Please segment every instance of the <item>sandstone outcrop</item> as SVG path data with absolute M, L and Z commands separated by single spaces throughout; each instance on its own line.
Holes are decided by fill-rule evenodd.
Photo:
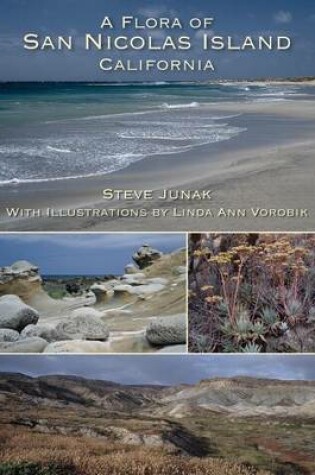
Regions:
M 41 279 L 38 267 L 26 261 L 19 261 L 11 266 L 0 268 L 0 352 L 42 352 L 56 352 L 127 353 L 155 352 L 165 345 L 169 346 L 169 352 L 181 351 L 179 342 L 173 337 L 166 337 L 166 333 L 174 330 L 164 330 L 164 336 L 153 336 L 154 330 L 150 329 L 146 338 L 146 329 L 153 315 L 178 314 L 185 310 L 185 282 L 179 279 L 184 276 L 180 267 L 185 264 L 186 256 L 184 250 L 165 255 L 149 246 L 143 245 L 136 254 L 143 269 L 134 264 L 127 264 L 124 275 L 84 276 L 60 276 Z M 70 294 L 67 287 L 68 282 L 74 290 L 76 282 L 81 291 Z M 174 351 L 169 345 L 177 345 Z
M 110 352 L 110 346 L 107 342 L 97 341 L 90 341 L 77 339 L 75 340 L 69 340 L 51 343 L 44 348 L 44 353 L 105 353 Z
M 90 287 L 90 291 L 92 291 L 95 295 L 96 299 L 96 303 L 102 303 L 106 302 L 112 298 L 114 294 L 113 290 L 108 286 L 105 284 L 101 284 L 95 283 Z
M 132 257 L 133 259 L 139 267 L 141 269 L 143 269 L 151 265 L 156 260 L 162 257 L 163 253 L 157 250 L 146 244 L 144 244 L 139 248 L 137 252 L 134 253 Z
M 18 296 L 26 302 L 41 288 L 42 280 L 40 276 L 38 267 L 25 260 L 15 262 L 12 266 L 9 266 L 0 268 L 0 295 L 13 294 Z
M 131 263 L 125 266 L 125 273 L 128 274 L 133 274 L 138 272 L 138 268 L 132 263 Z

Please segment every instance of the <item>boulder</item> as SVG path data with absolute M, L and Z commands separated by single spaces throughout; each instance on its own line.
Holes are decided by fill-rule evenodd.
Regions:
M 22 330 L 21 335 L 22 338 L 36 337 L 40 337 L 44 339 L 48 342 L 58 341 L 67 339 L 67 337 L 61 333 L 57 331 L 56 327 L 52 326 L 48 324 L 39 324 L 35 325 L 33 324 L 28 325 Z
M 128 274 L 134 274 L 138 272 L 138 268 L 133 264 L 131 263 L 125 266 L 125 273 Z
M 133 259 L 139 267 L 141 269 L 143 269 L 151 265 L 156 260 L 162 257 L 163 253 L 153 248 L 147 244 L 145 244 L 139 248 L 138 251 L 134 253 L 132 257 Z
M 13 342 L 18 340 L 20 336 L 19 332 L 16 331 L 11 329 L 0 329 L 0 342 Z
M 12 342 L 0 342 L 0 353 L 42 353 L 47 345 L 49 345 L 47 341 L 41 338 L 37 337 L 30 338 L 20 338 L 19 340 Z
M 166 345 L 184 344 L 186 341 L 186 318 L 185 314 L 180 314 L 176 315 L 163 317 L 157 317 L 152 320 L 148 326 L 146 330 L 146 337 L 149 342 L 153 345 L 163 346 Z
M 77 339 L 78 340 L 71 340 L 59 342 L 51 343 L 45 347 L 44 353 L 107 353 L 111 351 L 110 343 L 108 342 L 93 341 L 89 341 Z
M 30 324 L 36 324 L 38 320 L 39 316 L 37 311 L 31 307 L 25 304 L 18 296 L 14 295 L 6 295 L 0 298 L 0 328 L 7 328 L 19 331 L 19 332 L 23 330 L 23 328 Z
M 104 341 L 108 339 L 109 335 L 109 330 L 106 324 L 100 319 L 103 315 L 102 313 L 90 308 L 81 308 L 72 312 L 72 313 L 69 317 L 65 317 L 63 321 L 58 324 L 56 328 L 58 334 L 65 335 L 64 339 L 73 340 L 83 340 Z

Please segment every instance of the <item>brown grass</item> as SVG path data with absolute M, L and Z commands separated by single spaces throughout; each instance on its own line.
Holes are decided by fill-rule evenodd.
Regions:
M 43 465 L 52 463 L 63 466 L 72 466 L 76 475 L 271 475 L 270 472 L 257 470 L 234 463 L 229 463 L 218 459 L 189 457 L 182 456 L 168 455 L 160 449 L 149 448 L 111 443 L 104 440 L 82 437 L 78 437 L 35 433 L 31 429 L 23 428 L 17 429 L 7 426 L 1 428 L 0 443 L 0 458 L 2 463 L 7 462 L 21 463 L 26 462 L 38 463 Z

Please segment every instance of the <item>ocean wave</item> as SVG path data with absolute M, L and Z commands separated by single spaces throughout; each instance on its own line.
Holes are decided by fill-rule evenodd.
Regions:
M 287 102 L 290 100 L 288 99 L 287 99 L 279 97 L 270 97 L 269 99 L 263 98 L 257 98 L 251 99 L 251 102 L 259 103 L 264 102 Z
M 154 82 L 132 82 L 112 83 L 89 83 L 85 84 L 85 86 L 90 87 L 122 87 L 139 86 L 137 87 L 146 86 L 162 86 L 170 84 L 169 82 L 163 81 L 155 81 L 157 82 L 152 81 Z
M 178 109 L 191 108 L 195 108 L 200 106 L 200 103 L 196 102 L 190 102 L 192 103 L 180 104 L 175 104 L 163 103 L 160 107 L 160 108 L 167 109 Z
M 68 149 L 64 149 L 51 146 L 47 145 L 49 146 L 46 146 L 47 150 L 60 153 L 73 153 L 72 151 Z
M 16 177 L 8 179 L 0 179 L 0 186 L 9 185 L 17 185 L 22 184 L 54 182 L 59 181 L 80 179 L 89 178 L 106 175 L 114 172 L 124 168 L 131 163 L 144 158 L 142 154 L 127 153 L 120 156 L 120 165 L 118 162 L 116 166 L 109 167 L 107 171 L 94 172 L 82 174 L 64 176 L 52 177 L 45 177 L 37 178 L 33 177 L 25 178 L 18 178 Z M 127 165 L 124 164 L 128 161 Z
M 152 110 L 145 110 L 126 112 L 104 114 L 89 114 L 85 112 L 86 116 L 55 121 L 59 125 L 53 127 L 42 125 L 34 137 L 17 137 L 13 140 L 5 140 L 0 146 L 1 161 L 0 178 L 0 185 L 18 185 L 22 183 L 42 183 L 54 181 L 69 180 L 106 175 L 123 169 L 138 161 L 149 157 L 183 153 L 204 145 L 231 139 L 247 129 L 230 126 L 229 120 L 242 114 L 233 114 L 215 113 L 212 107 L 206 107 L 203 102 L 189 101 L 184 97 L 180 99 L 168 101 Z M 83 121 L 97 121 L 92 123 Z M 171 113 L 168 109 L 174 109 Z
M 52 124 L 65 122 L 80 121 L 85 121 L 96 120 L 112 118 L 121 117 L 135 116 L 151 114 L 153 110 L 147 110 L 145 111 L 130 112 L 126 112 L 107 114 L 94 115 L 88 116 L 71 118 L 55 120 L 47 121 L 45 121 L 45 124 Z
M 7 157 L 2 162 L 2 172 L 0 178 L 0 186 L 7 185 L 15 186 L 30 183 L 42 183 L 56 181 L 80 179 L 91 177 L 104 176 L 123 169 L 147 157 L 178 154 L 193 150 L 195 147 L 228 140 L 238 135 L 247 129 L 238 127 L 230 127 L 224 124 L 208 124 L 208 128 L 198 127 L 182 127 L 180 123 L 172 126 L 168 125 L 148 127 L 141 126 L 137 128 L 137 123 L 127 129 L 106 140 L 106 151 L 104 151 L 104 138 L 98 136 L 78 137 L 72 137 L 71 144 L 66 142 L 58 144 L 52 148 L 64 150 L 77 150 L 74 161 L 71 155 L 60 152 L 53 152 L 41 140 L 36 143 L 28 144 L 11 145 L 4 147 Z M 23 167 L 19 167 L 21 156 Z
M 227 124 L 217 125 L 212 125 L 214 126 L 201 127 L 163 126 L 143 129 L 142 128 L 138 130 L 130 129 L 117 134 L 119 138 L 132 140 L 139 139 L 137 140 L 166 141 L 181 141 L 189 143 L 195 141 L 194 145 L 204 145 L 231 138 L 246 130 L 246 129 L 238 127 L 228 127 Z

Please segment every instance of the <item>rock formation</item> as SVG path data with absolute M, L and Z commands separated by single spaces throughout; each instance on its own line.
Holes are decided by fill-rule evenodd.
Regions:
M 69 340 L 81 340 L 104 341 L 108 339 L 109 335 L 109 331 L 107 325 L 101 320 L 102 314 L 96 310 L 89 308 L 81 308 L 72 312 L 72 314 L 59 323 L 56 328 L 57 334 L 62 334 Z
M 169 345 L 181 344 L 185 343 L 186 339 L 186 314 L 180 314 L 167 317 L 160 317 L 154 318 L 148 326 L 146 330 L 146 337 L 151 344 L 160 346 Z
M 185 310 L 185 264 L 186 257 L 184 249 L 166 255 L 144 244 L 136 254 L 139 264 L 139 268 L 132 264 L 126 266 L 124 275 L 97 277 L 95 281 L 81 277 L 77 279 L 81 292 L 70 293 L 66 291 L 67 278 L 49 279 L 47 286 L 42 280 L 37 267 L 26 261 L 19 261 L 11 266 L 0 269 L 0 352 L 109 352 L 157 352 L 164 346 L 178 345 L 177 351 L 181 353 L 185 339 L 180 335 L 182 326 L 186 327 L 186 321 L 184 317 L 179 320 L 177 315 Z M 77 288 L 75 278 L 70 277 L 71 289 Z M 157 315 L 161 316 L 152 326 L 147 324 Z M 176 348 L 169 349 L 176 352 Z
M 5 295 L 0 298 L 0 328 L 5 328 L 19 331 L 19 332 L 23 330 L 27 325 L 37 323 L 39 316 L 37 311 L 31 307 L 25 304 L 18 296 L 14 295 Z
M 143 269 L 151 265 L 156 260 L 160 258 L 164 254 L 159 251 L 153 248 L 147 244 L 145 244 L 140 247 L 138 251 L 134 253 L 132 257 L 133 259 L 139 267 L 141 269 Z
M 41 288 L 42 280 L 40 276 L 38 267 L 24 260 L 15 262 L 12 266 L 9 266 L 0 268 L 0 296 L 2 295 L 13 294 L 18 296 L 26 302 Z

